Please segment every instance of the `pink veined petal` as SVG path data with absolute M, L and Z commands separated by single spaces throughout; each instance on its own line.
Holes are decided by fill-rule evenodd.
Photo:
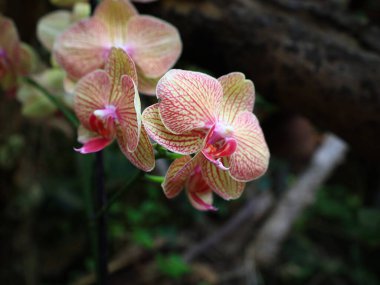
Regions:
M 135 65 L 131 57 L 123 50 L 119 48 L 114 48 L 114 46 L 111 50 L 105 66 L 105 70 L 111 76 L 113 83 L 114 87 L 118 86 L 120 82 L 123 75 L 128 75 L 136 85 L 138 81 Z
M 74 109 L 77 116 L 81 123 L 88 129 L 92 129 L 89 121 L 91 116 L 95 110 L 99 110 L 104 108 L 108 103 L 108 98 L 111 91 L 111 80 L 109 76 L 105 71 L 101 70 L 97 70 L 89 74 L 80 80 L 77 84 L 75 90 L 74 105 Z
M 202 167 L 202 174 L 205 180 L 210 186 L 214 191 L 217 194 L 225 200 L 236 199 L 240 197 L 245 187 L 245 182 L 240 182 L 235 180 L 230 176 L 229 171 L 222 170 L 206 159 L 206 158 L 202 157 L 201 165 Z
M 182 50 L 182 45 L 178 30 L 170 24 L 157 18 L 150 16 L 135 16 L 129 20 L 127 31 L 127 45 L 129 53 L 144 74 L 148 77 L 153 78 L 161 76 L 169 69 L 173 66 L 178 59 Z
M 201 168 L 198 164 L 194 169 L 187 180 L 186 187 L 186 192 L 190 202 L 196 209 L 203 211 L 211 210 L 213 211 L 218 210 L 212 206 L 213 200 L 213 196 L 211 187 L 207 183 L 204 179 L 202 173 Z
M 194 130 L 178 135 L 173 133 L 166 129 L 161 120 L 159 112 L 159 104 L 155 104 L 150 106 L 145 109 L 142 116 L 145 127 L 149 135 L 152 139 L 158 143 L 171 151 L 182 154 L 189 154 L 197 152 L 201 149 L 205 135 L 205 132 L 200 130 Z
M 156 88 L 157 84 L 161 77 L 162 76 L 155 78 L 146 77 L 141 70 L 137 67 L 136 66 L 138 77 L 138 88 L 139 92 L 145 95 L 147 95 L 154 96 L 156 93 Z
M 141 128 L 140 139 L 137 147 L 134 152 L 129 152 L 126 146 L 127 145 L 125 141 L 127 139 L 122 135 L 120 134 L 120 130 L 121 129 L 117 128 L 117 138 L 120 148 L 125 156 L 127 157 L 130 162 L 140 169 L 147 172 L 151 171 L 155 165 L 155 158 L 154 154 L 153 147 L 146 132 L 144 128 Z
M 212 126 L 215 121 L 221 105 L 223 93 L 221 84 L 215 79 L 203 73 L 180 70 L 169 70 L 160 80 L 157 86 L 157 96 L 160 102 L 159 107 L 161 117 L 164 124 L 168 129 L 174 133 L 180 134 L 195 129 L 203 128 Z
M 59 10 L 50 13 L 40 18 L 37 24 L 37 37 L 42 44 L 47 50 L 51 51 L 53 47 L 56 37 L 63 32 L 70 26 L 72 22 L 71 17 L 71 12 L 64 10 Z
M 212 205 L 213 201 L 213 195 L 212 191 L 204 192 L 198 193 L 200 192 L 192 192 L 186 191 L 189 200 L 193 207 L 200 211 L 217 211 L 217 208 L 216 208 Z
M 74 148 L 74 150 L 82 154 L 85 154 L 97 152 L 103 149 L 111 143 L 113 141 L 102 137 L 97 137 L 87 141 L 81 148 Z
M 168 170 L 163 183 L 162 184 L 163 191 L 167 198 L 173 198 L 178 195 L 185 186 L 185 184 L 190 175 L 193 171 L 199 160 L 199 155 L 192 158 L 189 156 L 184 156 L 173 161 Z
M 234 122 L 234 135 L 237 141 L 238 145 L 235 153 L 230 156 L 230 174 L 235 179 L 241 181 L 250 181 L 258 178 L 264 174 L 268 167 L 270 154 L 262 131 L 256 116 L 252 113 L 248 111 L 240 112 Z
M 234 72 L 223 76 L 218 79 L 221 84 L 223 88 L 223 106 L 221 109 L 220 118 L 227 123 L 232 123 L 237 115 L 242 111 L 248 111 L 252 112 L 254 104 L 255 96 L 255 91 L 254 86 L 251 80 L 246 79 L 243 73 L 238 72 Z
M 127 28 L 129 24 L 130 18 L 138 14 L 136 10 L 129 0 L 103 0 L 97 7 L 94 14 L 94 18 L 99 21 L 103 24 L 106 30 L 105 30 L 110 40 L 111 46 L 125 48 L 125 46 L 127 35 Z
M 141 107 L 139 95 L 136 86 L 131 78 L 127 75 L 123 75 L 121 78 L 121 85 L 119 91 L 113 91 L 119 94 L 117 95 L 113 94 L 113 100 L 109 103 L 117 107 L 118 120 L 117 124 L 120 124 L 120 128 L 123 136 L 125 138 L 126 146 L 127 150 L 131 152 L 136 150 L 139 140 L 141 129 Z
M 58 37 L 54 45 L 54 56 L 57 61 L 65 70 L 71 79 L 79 79 L 90 72 L 100 68 L 103 68 L 108 57 L 110 46 L 110 41 L 105 27 L 101 22 L 94 19 L 86 19 L 76 23 Z

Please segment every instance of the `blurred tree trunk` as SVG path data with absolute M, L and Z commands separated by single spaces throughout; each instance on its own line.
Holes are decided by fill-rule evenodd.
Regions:
M 380 158 L 379 138 L 380 139 L 380 34 L 378 27 L 369 26 L 365 21 L 354 18 L 344 10 L 344 1 L 331 1 L 259 0 L 162 0 L 154 4 L 138 7 L 145 12 L 157 15 L 169 21 L 179 28 L 184 42 L 184 50 L 183 59 L 194 64 L 207 68 L 219 75 L 233 71 L 241 71 L 254 81 L 258 92 L 275 101 L 283 108 L 300 113 L 308 117 L 319 126 L 333 131 L 349 142 L 354 148 L 369 159 Z

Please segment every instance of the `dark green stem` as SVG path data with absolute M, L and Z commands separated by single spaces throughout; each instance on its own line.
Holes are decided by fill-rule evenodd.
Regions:
M 144 179 L 151 182 L 158 183 L 160 184 L 164 182 L 165 177 L 164 176 L 160 176 L 154 175 L 145 174 L 144 177 Z
M 108 252 L 107 243 L 107 228 L 106 213 L 102 213 L 96 220 L 97 221 L 98 251 L 99 255 L 97 273 L 98 277 L 98 281 L 100 285 L 106 285 L 108 272 L 107 265 L 108 264 L 107 259 Z M 103 155 L 102 151 L 96 152 L 95 167 L 95 173 L 96 193 L 97 211 L 100 211 L 107 203 L 107 199 L 105 190 L 104 179 L 104 174 Z

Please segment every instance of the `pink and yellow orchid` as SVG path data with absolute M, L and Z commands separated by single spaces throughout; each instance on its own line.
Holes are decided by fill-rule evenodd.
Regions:
M 36 56 L 30 47 L 20 41 L 16 28 L 12 20 L 9 19 L 0 15 L 0 87 L 6 94 L 15 95 L 18 83 L 19 76 L 28 74 L 36 67 Z
M 154 140 L 171 151 L 182 154 L 198 153 L 195 157 L 185 163 L 182 168 L 178 166 L 186 160 L 175 161 L 173 166 L 167 175 L 163 186 L 166 194 L 171 197 L 180 190 L 182 186 L 173 191 L 164 188 L 173 183 L 186 180 L 194 169 L 201 169 L 202 178 L 212 190 L 225 199 L 234 199 L 240 196 L 245 186 L 245 182 L 253 180 L 264 174 L 268 166 L 269 160 L 269 153 L 264 136 L 256 116 L 252 113 L 255 99 L 253 83 L 241 73 L 231 73 L 216 79 L 203 73 L 179 70 L 171 70 L 160 80 L 157 86 L 157 96 L 160 102 L 145 109 L 143 116 L 143 120 L 148 133 Z M 173 171 L 180 174 L 173 175 Z
M 116 139 L 124 155 L 137 167 L 145 171 L 149 171 L 153 169 L 154 165 L 154 156 L 153 149 L 148 136 L 141 123 L 141 109 L 139 95 L 137 89 L 137 78 L 135 66 L 131 58 L 121 49 L 112 48 L 104 70 L 97 70 L 90 73 L 81 79 L 78 83 L 75 90 L 74 105 L 74 109 L 82 125 L 79 130 L 79 141 L 85 144 L 80 148 L 76 150 L 82 154 L 100 151 Z
M 66 70 L 71 80 L 77 80 L 94 70 L 104 66 L 112 47 L 122 48 L 132 58 L 136 65 L 138 76 L 139 91 L 148 94 L 154 94 L 157 81 L 177 60 L 182 50 L 182 46 L 179 34 L 175 27 L 159 19 L 149 16 L 140 15 L 128 0 L 104 0 L 97 7 L 92 17 L 74 24 L 58 38 L 54 47 L 56 60 Z
M 89 3 L 85 3 L 77 2 L 73 7 L 72 11 L 64 10 L 57 10 L 50 13 L 46 15 L 39 19 L 37 26 L 37 37 L 42 44 L 48 51 L 52 51 L 54 43 L 57 37 L 70 27 L 73 24 L 81 20 L 89 17 L 91 11 Z

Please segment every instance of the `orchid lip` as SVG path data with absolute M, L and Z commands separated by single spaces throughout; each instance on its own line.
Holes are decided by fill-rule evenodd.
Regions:
M 219 168 L 223 170 L 227 170 L 230 169 L 222 164 L 221 158 L 231 156 L 236 150 L 237 146 L 237 142 L 234 137 L 233 128 L 232 126 L 221 123 L 216 123 L 210 130 L 208 136 L 207 134 L 205 146 L 202 152 L 205 156 L 205 157 Z
M 116 112 L 117 108 L 113 105 L 106 105 L 104 109 L 99 109 L 94 111 L 93 113 L 96 117 L 100 119 L 105 120 L 111 117 L 112 119 L 117 120 L 117 114 Z
M 118 120 L 117 109 L 114 105 L 106 105 L 104 109 L 98 109 L 94 111 L 90 117 L 90 125 L 92 130 L 100 135 L 105 138 L 113 138 L 115 134 L 115 130 L 114 123 L 119 121 Z

